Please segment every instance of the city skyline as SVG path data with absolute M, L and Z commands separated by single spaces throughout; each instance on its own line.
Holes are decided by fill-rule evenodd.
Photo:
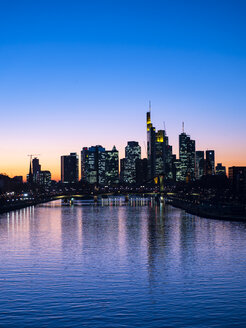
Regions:
M 138 142 L 141 148 L 141 158 L 147 158 L 147 139 L 142 142 L 137 140 L 128 140 L 124 146 L 123 150 L 119 150 L 119 148 L 114 144 L 111 148 L 106 146 L 102 143 L 97 143 L 94 145 L 83 145 L 79 151 L 72 151 L 74 152 L 69 151 L 65 154 L 60 154 L 58 160 L 59 162 L 57 166 L 57 171 L 52 171 L 52 169 L 43 163 L 43 159 L 41 154 L 34 154 L 33 159 L 37 158 L 42 161 L 42 166 L 47 170 L 51 171 L 52 176 L 52 180 L 56 180 L 57 181 L 61 180 L 61 158 L 68 155 L 72 153 L 76 154 L 79 158 L 81 151 L 85 148 L 94 147 L 97 145 L 110 149 L 116 146 L 116 148 L 119 153 L 119 169 L 120 167 L 120 160 L 125 157 L 125 148 L 129 142 Z M 196 146 L 199 144 L 199 140 L 195 139 L 196 144 L 195 151 L 201 151 L 206 152 L 210 149 L 214 149 L 216 154 L 215 160 L 215 164 L 222 163 L 227 169 L 231 166 L 241 166 L 232 161 L 221 161 L 218 157 L 218 152 L 213 146 L 209 148 L 207 147 L 203 149 Z M 5 172 L 0 172 L 8 175 L 11 177 L 22 175 L 25 182 L 26 180 L 26 176 L 29 170 L 30 162 L 30 155 L 27 155 L 25 166 L 24 173 L 22 174 L 13 173 L 12 175 Z M 178 143 L 181 134 L 184 133 L 189 137 L 193 139 L 191 134 L 187 133 L 184 127 L 184 122 L 182 122 L 182 129 L 177 137 Z M 169 140 L 170 146 L 174 148 L 173 153 L 175 155 L 179 158 L 179 145 L 173 147 L 173 146 Z M 79 159 L 78 178 L 81 179 L 81 168 L 80 161 Z M 167 131 L 162 126 L 161 130 Z M 226 165 L 226 163 L 233 163 L 230 165 Z M 17 169 L 16 172 L 23 172 Z M 151 116 L 153 111 L 151 109 Z M 145 123 L 145 130 L 146 128 L 146 121 Z M 166 136 L 169 138 L 169 135 Z M 153 123 L 152 118 L 151 121 Z M 154 125 L 156 128 L 155 124 Z
M 185 121 L 185 131 L 195 140 L 197 150 L 215 149 L 217 162 L 222 162 L 227 168 L 234 165 L 246 166 L 245 142 L 246 136 L 245 127 L 246 113 L 245 108 L 246 98 L 244 90 L 246 71 L 245 57 L 246 49 L 244 38 L 246 27 L 244 16 L 246 5 L 243 1 L 206 2 L 192 1 L 188 3 L 161 1 L 150 2 L 142 1 L 118 3 L 94 1 L 86 4 L 76 1 L 71 6 L 64 2 L 55 1 L 38 3 L 12 1 L 1 5 L 1 21 L 0 51 L 1 88 L 0 172 L 12 176 L 28 174 L 28 153 L 38 153 L 44 169 L 51 171 L 54 179 L 60 180 L 60 156 L 74 152 L 80 153 L 82 147 L 101 144 L 109 150 L 116 144 L 120 158 L 124 158 L 124 148 L 129 140 L 139 141 L 145 158 L 145 116 L 148 100 L 152 99 L 152 119 L 157 129 L 162 129 L 165 120 L 169 142 L 173 147 L 173 153 L 178 154 L 178 136 L 182 130 L 181 125 Z

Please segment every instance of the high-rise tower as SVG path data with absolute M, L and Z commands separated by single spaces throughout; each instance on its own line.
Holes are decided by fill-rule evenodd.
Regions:
M 147 130 L 147 155 L 149 170 L 149 179 L 153 179 L 155 177 L 159 175 L 164 175 L 165 179 L 173 179 L 172 164 L 172 147 L 168 143 L 168 138 L 165 130 L 160 130 L 156 131 L 151 122 L 151 108 L 150 106 L 146 116 Z
M 182 132 L 179 136 L 179 151 L 180 169 L 179 180 L 181 181 L 185 181 L 194 180 L 195 176 L 195 141 L 191 139 L 189 135 L 188 135 L 184 132 Z
M 70 153 L 70 155 L 61 156 L 61 182 L 64 183 L 74 183 L 78 182 L 78 155 L 75 153 Z

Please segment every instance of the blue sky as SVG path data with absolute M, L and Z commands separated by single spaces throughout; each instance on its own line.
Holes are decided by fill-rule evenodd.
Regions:
M 217 161 L 230 165 L 246 165 L 245 143 L 246 101 L 245 89 L 246 75 L 246 24 L 245 19 L 246 1 L 0 1 L 0 106 L 1 120 L 0 139 L 5 141 L 0 144 L 0 171 L 13 175 L 16 171 L 25 174 L 28 169 L 28 159 L 26 155 L 30 153 L 41 153 L 40 159 L 44 167 L 59 175 L 60 155 L 75 151 L 79 152 L 82 147 L 97 144 L 110 148 L 115 144 L 120 150 L 121 158 L 124 154 L 124 147 L 129 139 L 139 141 L 145 156 L 144 143 L 146 139 L 145 114 L 150 98 L 152 102 L 152 116 L 154 125 L 161 130 L 164 120 L 170 140 L 176 153 L 182 121 L 185 121 L 185 129 L 196 141 L 198 149 L 215 148 Z

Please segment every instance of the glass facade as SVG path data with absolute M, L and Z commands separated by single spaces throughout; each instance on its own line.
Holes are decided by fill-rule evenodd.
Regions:
M 106 185 L 117 184 L 119 181 L 119 175 L 118 152 L 115 147 L 115 145 L 111 151 L 106 151 L 104 147 L 97 145 L 98 146 L 93 146 L 89 148 L 84 147 L 81 152 L 81 178 L 90 184 L 95 184 L 103 186 Z
M 188 135 L 184 132 L 182 132 L 179 136 L 179 156 L 180 164 L 179 169 L 180 171 L 178 175 L 179 177 L 177 181 L 185 181 L 187 182 L 195 179 L 195 141 L 191 139 L 189 135 Z
M 70 153 L 70 155 L 61 156 L 61 182 L 64 183 L 74 183 L 78 182 L 78 155 L 75 153 Z
M 122 163 L 122 167 L 123 171 L 121 174 L 123 181 L 124 182 L 128 184 L 135 184 L 136 182 L 136 161 L 137 159 L 141 159 L 141 148 L 137 141 L 129 141 L 126 147 L 125 148 L 125 159 Z
M 196 151 L 196 162 L 195 175 L 196 179 L 200 179 L 204 174 L 204 168 L 205 164 L 204 157 L 204 151 Z
M 150 112 L 147 112 L 147 156 L 149 168 L 149 179 L 153 179 L 155 177 L 159 175 L 164 175 L 165 179 L 173 179 L 174 175 L 173 170 L 173 164 L 172 147 L 168 143 L 168 138 L 166 134 L 165 130 L 160 130 L 156 131 L 151 122 Z

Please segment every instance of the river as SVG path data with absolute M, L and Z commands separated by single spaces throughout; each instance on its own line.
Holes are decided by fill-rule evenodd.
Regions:
M 61 206 L 60 200 L 0 215 L 0 327 L 164 327 L 246 327 L 246 223 L 200 218 L 173 207 L 131 203 L 113 205 Z

